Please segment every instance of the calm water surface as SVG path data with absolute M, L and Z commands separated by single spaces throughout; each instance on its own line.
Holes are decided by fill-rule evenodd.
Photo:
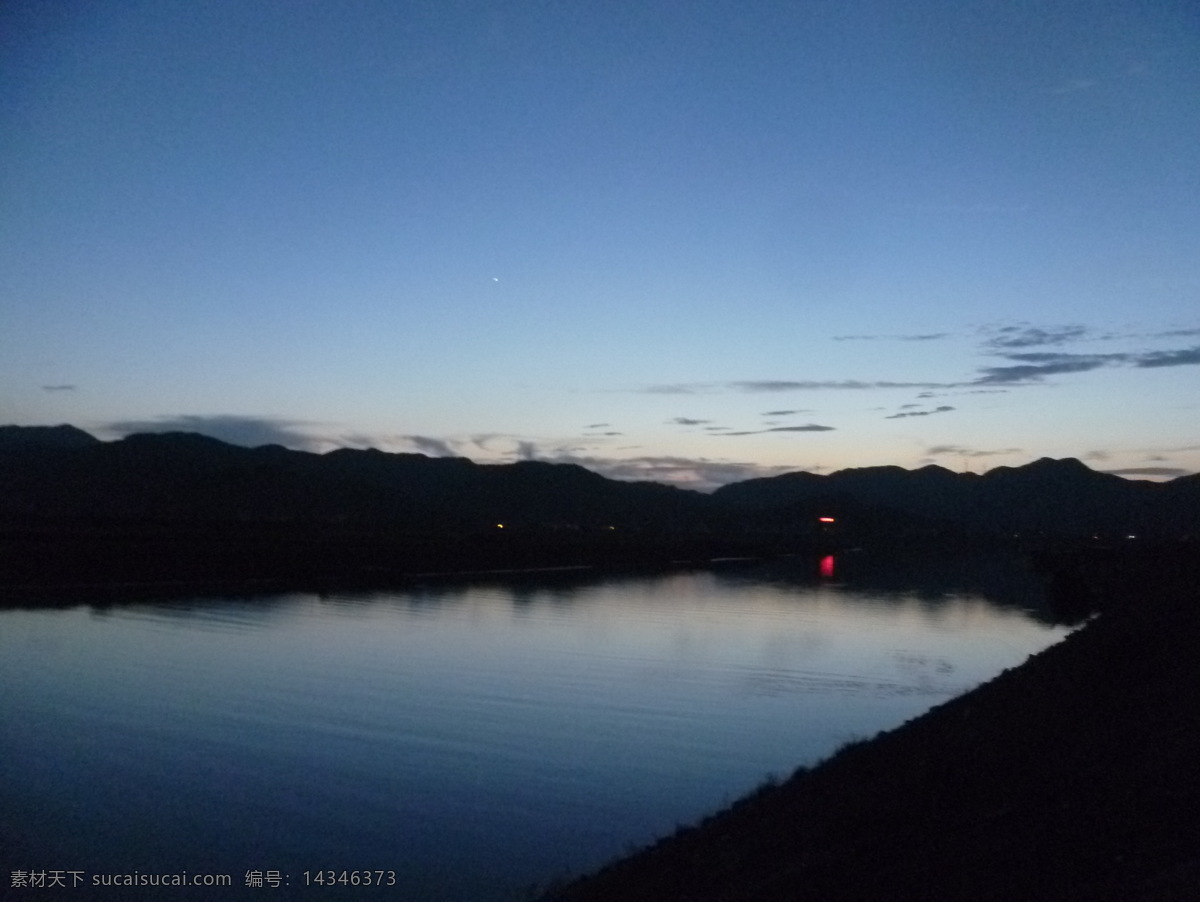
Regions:
M 839 559 L 832 576 L 806 561 L 623 578 L 565 574 L 425 584 L 368 596 L 292 594 L 257 598 L 202 598 L 99 606 L 84 596 L 76 607 L 0 609 L 0 849 L 7 891 L 12 870 L 76 870 L 85 875 L 174 872 L 231 874 L 235 888 L 218 890 L 60 890 L 61 898 L 374 898 L 484 902 L 524 898 L 530 885 L 594 866 L 726 804 L 764 780 L 825 756 L 844 741 L 894 726 L 1024 660 L 1067 632 L 1039 620 L 1037 582 L 1007 561 L 879 567 L 858 559 Z M 394 870 L 396 884 L 381 892 L 304 885 L 303 873 L 321 870 Z M 278 871 L 289 886 L 244 889 L 250 871 Z

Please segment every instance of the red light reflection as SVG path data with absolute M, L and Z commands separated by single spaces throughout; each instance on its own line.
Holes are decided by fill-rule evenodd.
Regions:
M 830 579 L 834 577 L 835 565 L 835 559 L 834 555 L 826 555 L 820 560 L 819 567 L 820 576 L 825 579 Z

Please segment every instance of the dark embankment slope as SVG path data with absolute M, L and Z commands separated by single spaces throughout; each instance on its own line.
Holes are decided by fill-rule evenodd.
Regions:
M 1200 899 L 1200 609 L 1200 568 L 1194 555 L 1187 559 L 1085 562 L 1090 572 L 1107 566 L 1108 611 L 1059 644 L 978 688 L 889 733 L 844 749 L 828 762 L 735 804 L 732 808 L 550 896 L 557 902 L 667 900 L 754 902 L 821 900 L 1073 900 L 1077 901 Z

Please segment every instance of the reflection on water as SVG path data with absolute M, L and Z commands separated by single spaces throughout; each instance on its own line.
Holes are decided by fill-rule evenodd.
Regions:
M 305 869 L 396 869 L 391 899 L 517 899 L 527 884 L 592 866 L 726 803 L 764 779 L 824 756 L 843 741 L 898 724 L 1055 641 L 1065 630 L 1038 621 L 1038 585 L 1011 562 L 939 562 L 929 569 L 905 561 L 900 567 L 845 554 L 832 559 L 732 565 L 713 570 L 601 579 L 581 571 L 427 582 L 390 593 L 182 599 L 121 605 L 0 611 L 0 838 L 20 859 L 13 868 L 217 872 L 275 869 L 300 880 Z

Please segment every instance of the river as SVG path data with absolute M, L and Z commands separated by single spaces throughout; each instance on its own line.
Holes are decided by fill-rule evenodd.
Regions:
M 369 594 L 303 593 L 101 601 L 85 592 L 52 607 L 27 599 L 0 610 L 0 836 L 7 889 L 19 873 L 63 882 L 62 899 L 386 898 L 408 902 L 496 902 L 526 898 L 531 886 L 589 868 L 720 808 L 762 782 L 829 755 L 839 744 L 894 726 L 1024 660 L 1068 632 L 1043 614 L 1039 582 L 1015 561 L 990 559 L 882 563 L 844 554 L 838 560 L 735 563 L 659 574 L 607 575 L 573 571 L 417 580 L 400 589 Z M 230 887 L 96 886 L 103 882 L 207 881 L 228 874 Z

